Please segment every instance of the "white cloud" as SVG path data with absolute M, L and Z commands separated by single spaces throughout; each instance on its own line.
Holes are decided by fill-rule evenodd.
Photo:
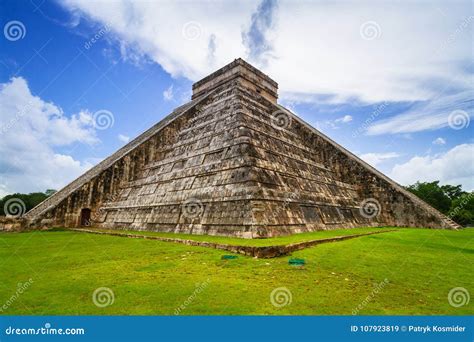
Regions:
M 0 85 L 0 155 L 4 156 L 0 160 L 0 196 L 13 192 L 20 192 L 43 191 L 49 188 L 60 188 L 89 168 L 91 164 L 74 160 L 71 156 L 55 152 L 53 147 L 69 145 L 73 143 L 93 144 L 98 142 L 93 126 L 91 113 L 83 111 L 69 118 L 65 116 L 61 109 L 53 103 L 47 102 L 32 94 L 25 79 L 18 77 Z
M 273 39 L 275 38 L 272 34 L 275 28 L 275 15 L 278 7 L 277 0 L 262 0 L 254 13 L 252 14 L 250 22 L 246 31 L 242 32 L 242 43 L 246 46 L 247 50 L 246 51 L 249 56 L 249 59 L 257 63 L 262 66 L 266 66 L 269 60 L 275 58 L 273 54 Z
M 439 137 L 432 142 L 432 143 L 436 145 L 444 145 L 446 144 L 446 140 L 444 138 L 440 137 Z
M 353 117 L 349 115 L 345 115 L 344 117 L 339 118 L 334 121 L 337 123 L 341 122 L 344 123 L 348 123 L 352 121 L 353 119 Z
M 163 97 L 165 101 L 170 101 L 174 99 L 173 85 L 170 85 L 163 93 Z
M 469 191 L 474 190 L 474 144 L 462 144 L 455 147 L 443 154 L 432 156 L 416 156 L 412 158 L 407 162 L 403 164 L 398 164 L 394 166 L 390 174 L 391 177 L 400 183 L 405 185 L 414 183 L 417 181 L 432 181 L 439 180 L 443 184 L 452 184 L 454 185 L 461 184 L 464 190 Z
M 454 95 L 442 96 L 434 99 L 417 105 L 404 113 L 397 115 L 385 120 L 381 120 L 374 123 L 368 127 L 367 132 L 370 135 L 375 135 L 401 133 L 409 133 L 427 130 L 433 130 L 449 126 L 450 116 L 453 113 L 460 112 L 465 114 L 463 120 L 468 121 L 474 116 L 472 109 L 474 105 L 474 90 L 467 90 Z
M 184 11 L 182 2 L 108 1 L 67 0 L 64 5 L 75 13 L 80 13 L 93 20 L 108 24 L 117 38 L 138 56 L 148 56 L 175 77 L 182 76 L 195 81 L 238 57 L 248 58 L 280 83 L 280 94 L 290 93 L 303 99 L 312 98 L 314 94 L 327 94 L 334 102 L 355 99 L 366 102 L 430 100 L 438 95 L 437 90 L 448 85 L 450 89 L 467 89 L 470 75 L 467 67 L 471 57 L 471 27 L 474 16 L 468 16 L 471 11 L 471 1 L 439 2 L 406 2 L 393 4 L 386 2 L 306 2 L 280 1 L 277 6 L 268 0 L 262 5 L 249 1 L 219 2 L 187 2 Z M 372 20 L 381 28 L 377 39 L 364 40 L 360 32 L 361 25 Z M 185 39 L 183 32 L 184 24 L 194 21 L 199 32 L 196 39 Z
M 125 135 L 120 134 L 119 133 L 118 138 L 121 142 L 128 143 L 130 141 L 130 137 L 129 137 Z
M 329 127 L 333 129 L 338 129 L 341 127 L 340 124 L 346 124 L 352 121 L 353 119 L 353 117 L 349 115 L 345 115 L 345 116 L 338 118 L 334 120 L 325 120 L 323 124 L 324 125 Z M 324 129 L 323 127 L 318 126 L 318 128 L 319 130 Z
M 381 163 L 387 160 L 396 158 L 400 156 L 398 153 L 392 152 L 389 152 L 385 153 L 369 153 L 360 155 L 360 158 L 367 162 L 369 164 L 374 167 L 378 166 Z

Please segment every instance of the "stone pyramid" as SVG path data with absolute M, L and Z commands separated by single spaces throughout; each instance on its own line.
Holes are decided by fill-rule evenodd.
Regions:
M 119 229 L 233 236 L 252 238 L 270 237 L 319 230 L 365 226 L 396 226 L 442 228 L 458 228 L 455 223 L 349 152 L 277 103 L 277 83 L 242 59 L 236 60 L 194 84 L 192 100 L 174 111 L 164 119 L 26 214 L 31 226 L 90 226 Z

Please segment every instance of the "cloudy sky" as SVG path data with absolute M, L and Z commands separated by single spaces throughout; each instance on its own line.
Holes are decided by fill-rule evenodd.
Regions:
M 49 188 L 60 188 L 171 112 L 173 108 L 189 100 L 192 83 L 238 57 L 242 57 L 268 74 L 279 83 L 280 102 L 308 122 L 401 184 L 437 180 L 443 183 L 462 184 L 465 190 L 474 190 L 473 56 L 474 13 L 471 1 L 357 1 L 201 1 L 104 1 L 70 0 L 58 1 L 3 1 L 0 5 L 0 22 L 3 34 L 0 38 L 0 196 L 15 192 L 43 191 Z

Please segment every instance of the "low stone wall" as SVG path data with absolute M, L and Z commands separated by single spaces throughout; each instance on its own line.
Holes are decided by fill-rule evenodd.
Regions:
M 0 232 L 3 231 L 9 232 L 18 231 L 24 230 L 27 226 L 27 220 L 26 220 L 22 218 L 16 218 L 10 217 L 0 216 Z
M 396 231 L 396 229 L 392 230 L 385 230 L 377 232 L 364 233 L 323 239 L 306 241 L 287 245 L 264 246 L 260 247 L 251 246 L 233 245 L 185 239 L 171 238 L 155 236 L 115 232 L 108 232 L 92 229 L 72 228 L 69 230 L 97 234 L 110 235 L 122 237 L 147 239 L 179 243 L 187 245 L 213 248 L 222 250 L 226 250 L 234 253 L 259 258 L 272 258 L 287 255 L 294 251 L 300 250 L 320 244 L 346 240 L 363 236 L 378 234 Z

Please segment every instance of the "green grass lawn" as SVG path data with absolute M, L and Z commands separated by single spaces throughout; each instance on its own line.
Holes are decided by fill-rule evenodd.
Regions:
M 474 296 L 474 229 L 451 231 L 420 229 L 402 229 L 392 232 L 325 244 L 293 253 L 292 257 L 305 259 L 307 263 L 304 269 L 288 265 L 288 257 L 269 259 L 257 259 L 241 256 L 233 260 L 221 260 L 221 256 L 228 253 L 213 249 L 152 240 L 137 239 L 64 231 L 17 233 L 0 233 L 0 314 L 67 314 L 114 314 L 174 314 L 179 307 L 181 315 L 212 314 L 280 314 L 287 315 L 350 314 L 358 307 L 361 315 L 373 314 L 418 315 L 442 314 L 463 315 L 474 313 L 474 298 L 469 304 L 456 308 L 448 303 L 448 293 L 452 288 L 463 287 Z M 114 304 L 102 308 L 95 306 L 92 300 L 93 291 L 101 287 L 110 288 L 114 294 Z M 273 306 L 269 296 L 273 290 L 284 286 L 291 294 L 291 303 L 281 307 Z M 27 282 L 31 277 L 32 283 L 20 295 L 17 291 L 18 284 Z M 387 283 L 375 293 L 374 286 L 382 283 L 387 278 Z
M 93 228 L 88 228 L 88 229 L 97 231 L 150 236 L 154 236 L 167 238 L 186 239 L 198 241 L 202 241 L 232 245 L 251 246 L 261 247 L 266 246 L 283 245 L 312 240 L 319 240 L 339 236 L 343 236 L 393 230 L 398 228 L 388 227 L 369 227 L 365 228 L 328 230 L 304 233 L 273 238 L 255 239 L 249 239 L 229 237 L 189 234 L 179 234 L 147 231 L 125 230 L 116 230 Z

